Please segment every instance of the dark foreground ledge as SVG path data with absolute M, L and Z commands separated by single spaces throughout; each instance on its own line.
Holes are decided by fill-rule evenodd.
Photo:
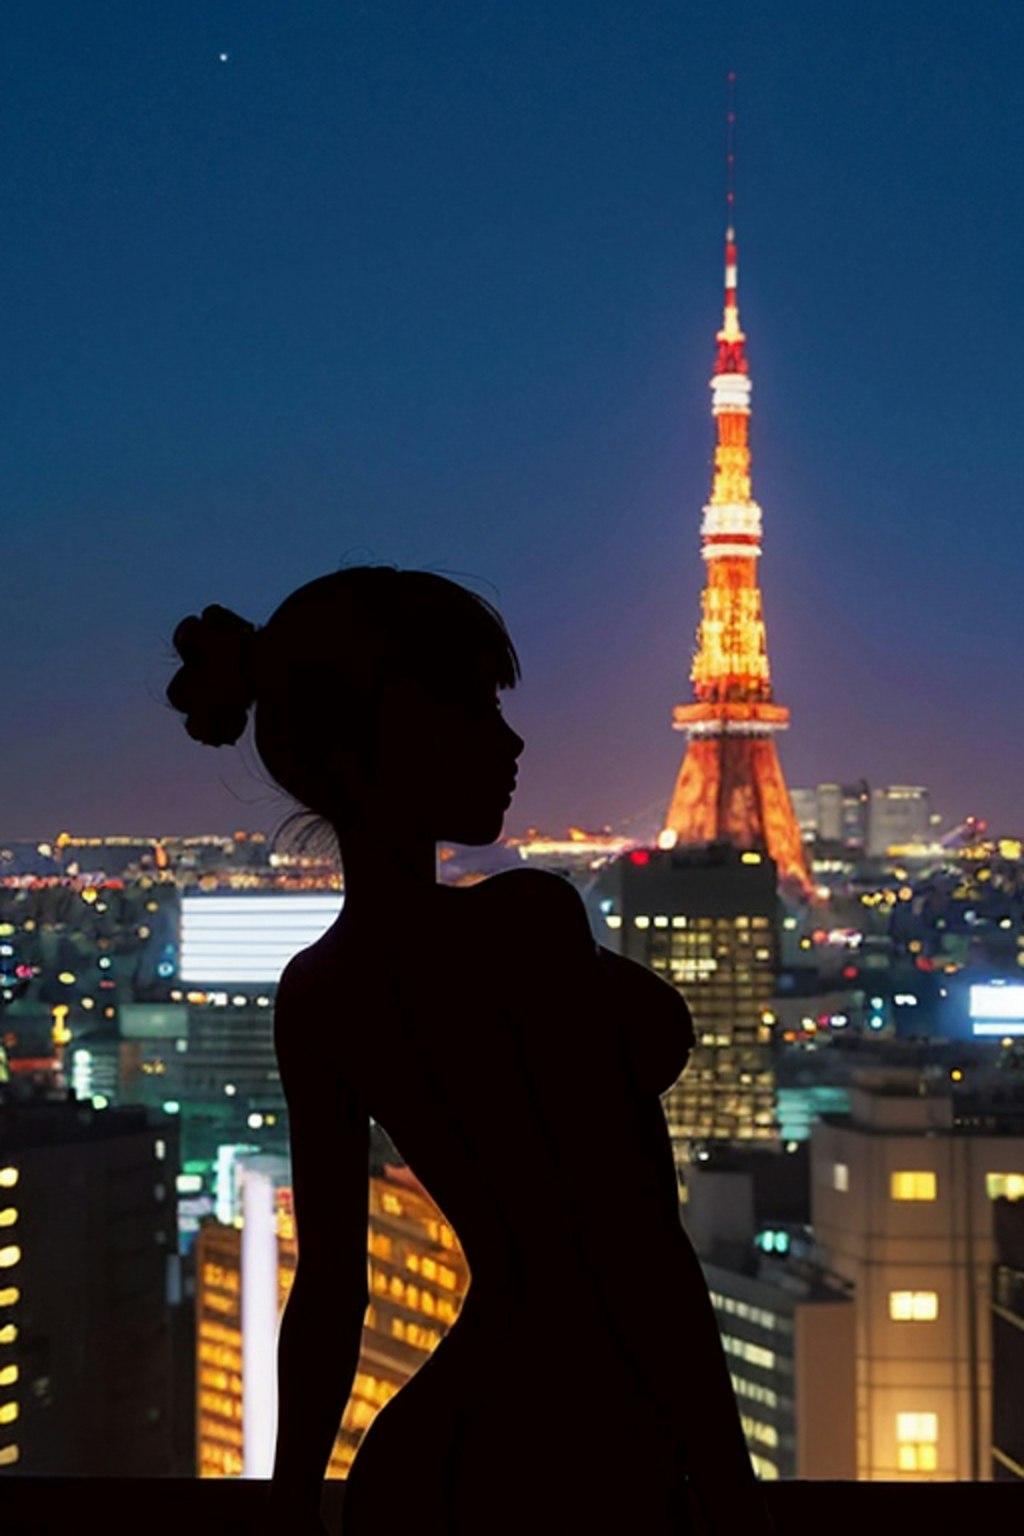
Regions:
M 105 1536 L 135 1536 L 138 1532 L 189 1531 L 196 1536 L 257 1536 L 267 1485 L 244 1480 L 44 1479 L 6 1475 L 0 1478 L 0 1528 L 5 1536 L 71 1536 L 78 1530 Z M 916 1529 L 936 1531 L 977 1530 L 1010 1531 L 1019 1527 L 1021 1512 L 1021 1483 L 931 1483 L 911 1484 L 792 1482 L 765 1484 L 765 1500 L 780 1536 L 819 1536 L 827 1529 Z M 342 1536 L 343 1483 L 330 1483 L 325 1489 L 324 1516 L 330 1530 Z M 381 1536 L 388 1531 L 386 1511 L 382 1511 Z

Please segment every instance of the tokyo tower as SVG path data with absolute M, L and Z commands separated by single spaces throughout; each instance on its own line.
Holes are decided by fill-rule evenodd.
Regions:
M 749 433 L 751 382 L 737 300 L 737 244 L 733 225 L 732 132 L 734 117 L 730 102 L 724 319 L 717 336 L 717 357 L 710 385 L 717 436 L 711 497 L 703 512 L 701 535 L 706 577 L 696 651 L 690 672 L 694 701 L 674 708 L 673 728 L 688 731 L 689 739 L 660 840 L 663 845 L 725 841 L 741 849 L 766 851 L 776 863 L 780 880 L 806 894 L 811 889 L 800 835 L 773 738 L 788 725 L 789 709 L 773 701 L 757 567 L 761 551 L 762 515 L 751 493 Z

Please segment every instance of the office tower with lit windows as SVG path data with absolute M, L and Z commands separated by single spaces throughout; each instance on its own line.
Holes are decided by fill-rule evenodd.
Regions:
M 729 222 L 725 245 L 725 301 L 711 390 L 717 437 L 711 498 L 704 508 L 701 535 L 706 574 L 697 644 L 690 672 L 693 700 L 674 709 L 674 727 L 688 733 L 688 745 L 669 806 L 661 841 L 695 845 L 725 840 L 740 849 L 766 852 L 777 866 L 779 878 L 794 890 L 807 893 L 810 888 L 801 835 L 788 794 L 774 738 L 788 724 L 789 710 L 773 700 L 757 565 L 761 554 L 762 512 L 752 495 L 749 437 L 751 381 L 738 308 L 737 247 L 733 219 L 732 150 L 729 144 Z
M 263 1151 L 287 1151 L 285 1105 L 273 1040 L 273 1003 L 281 971 L 296 952 L 319 938 L 338 914 L 343 898 L 335 892 L 252 890 L 184 894 L 181 903 L 180 944 L 180 984 L 165 1001 L 121 1005 L 119 1099 L 181 1117 L 183 1159 L 213 1165 L 221 1146 L 256 1142 Z
M 0 1470 L 52 1476 L 163 1476 L 188 1472 L 176 1459 L 174 1367 L 171 1346 L 172 1310 L 178 1296 L 174 1192 L 177 1163 L 177 1127 L 154 1129 L 141 1109 L 95 1108 L 65 1097 L 15 1095 L 10 1087 L 0 1089 Z
M 829 1116 L 812 1131 L 812 1226 L 823 1264 L 853 1287 L 856 1314 L 857 1478 L 869 1480 L 987 1479 L 992 1476 L 992 1273 L 997 1257 L 993 1213 L 995 1199 L 1024 1197 L 1024 1137 L 1012 1122 L 1001 1123 L 996 1103 L 986 1115 L 959 1115 L 948 1085 L 916 1069 L 878 1067 L 859 1074 L 852 1089 L 849 1116 Z
M 890 850 L 926 845 L 932 841 L 931 808 L 929 790 L 922 786 L 892 785 L 875 789 L 871 795 L 868 851 L 871 856 L 882 857 Z
M 718 843 L 704 848 L 634 851 L 602 869 L 588 898 L 600 941 L 652 969 L 682 992 L 693 1014 L 697 1042 L 684 1073 L 663 1101 L 679 1172 L 690 1160 L 690 1144 L 732 1142 L 776 1148 L 778 1144 L 771 1045 L 773 1016 L 770 1006 L 775 986 L 778 896 L 775 865 L 764 855 Z
M 204 1222 L 196 1239 L 196 1314 L 197 1466 L 200 1476 L 269 1475 L 273 1453 L 275 1341 L 279 1315 L 288 1297 L 298 1260 L 289 1189 L 272 1193 L 259 1174 L 244 1173 L 240 1225 Z M 359 1364 L 330 1460 L 328 1477 L 345 1477 L 364 1432 L 379 1410 L 420 1367 L 456 1319 L 469 1282 L 469 1269 L 453 1231 L 407 1168 L 381 1165 L 370 1178 L 368 1248 L 370 1302 L 366 1311 Z
M 851 1291 L 818 1265 L 806 1220 L 806 1157 L 791 1152 L 772 1159 L 725 1151 L 700 1160 L 688 1170 L 685 1225 L 699 1257 L 717 1319 L 746 1440 L 756 1472 L 764 1479 L 790 1478 L 851 1479 L 855 1476 L 854 1302 Z

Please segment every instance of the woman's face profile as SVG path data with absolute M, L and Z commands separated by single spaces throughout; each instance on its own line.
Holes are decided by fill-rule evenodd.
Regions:
M 392 818 L 433 839 L 480 846 L 498 839 L 516 781 L 516 765 L 525 743 L 505 720 L 492 662 L 482 654 L 471 658 L 457 676 L 446 676 L 434 685 L 405 681 L 391 688 L 379 715 L 373 775 L 377 790 L 390 799 Z

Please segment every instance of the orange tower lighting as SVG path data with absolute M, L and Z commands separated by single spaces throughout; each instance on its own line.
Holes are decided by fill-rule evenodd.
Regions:
M 703 510 L 701 534 L 706 577 L 696 651 L 691 670 L 694 702 L 674 708 L 673 728 L 688 731 L 689 739 L 660 840 L 665 844 L 701 844 L 723 840 L 743 849 L 766 851 L 777 865 L 780 880 L 806 894 L 811 890 L 802 841 L 777 753 L 774 734 L 788 725 L 789 710 L 773 701 L 757 567 L 761 551 L 762 513 L 751 492 L 749 433 L 751 382 L 737 302 L 737 246 L 733 223 L 733 112 L 730 100 L 724 319 L 717 336 L 717 358 L 710 386 L 717 433 L 711 498 Z

